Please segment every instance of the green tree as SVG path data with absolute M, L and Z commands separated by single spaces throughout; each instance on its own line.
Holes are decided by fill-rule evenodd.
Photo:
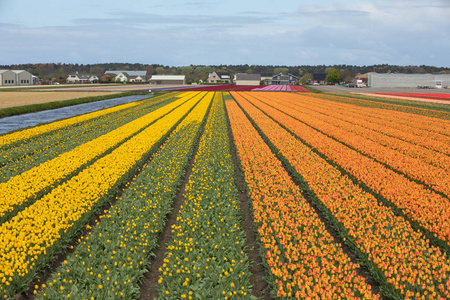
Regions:
M 154 69 L 155 68 L 151 65 L 147 65 L 145 68 L 145 71 L 147 71 L 147 74 L 149 78 L 153 75 Z
M 337 69 L 331 69 L 333 70 L 329 70 L 325 79 L 326 82 L 332 83 L 336 83 L 340 82 L 340 77 L 339 70 Z
M 89 73 L 92 74 L 96 75 L 100 75 L 104 73 L 104 71 L 101 67 L 97 66 L 92 66 L 94 67 L 90 67 Z
M 309 80 L 313 80 L 313 75 L 310 73 L 306 73 L 301 77 L 301 81 L 302 85 L 306 84 L 308 81 Z
M 278 67 L 274 69 L 274 74 L 278 74 L 281 73 L 285 75 L 287 75 L 289 73 L 289 69 L 284 67 Z
M 163 67 L 157 67 L 156 70 L 157 74 L 160 75 L 164 74 L 165 70 Z
M 194 70 L 191 66 L 184 66 L 182 67 L 181 68 L 181 74 L 183 75 L 187 75 L 185 76 L 192 74 Z

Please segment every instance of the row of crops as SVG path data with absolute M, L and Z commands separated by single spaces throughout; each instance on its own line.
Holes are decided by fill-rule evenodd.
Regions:
M 255 289 L 255 280 L 265 280 L 273 298 L 372 299 L 450 299 L 450 123 L 444 116 L 449 112 L 399 107 L 393 104 L 331 95 L 311 95 L 303 93 L 233 92 L 190 92 L 177 92 L 0 136 L 0 297 L 13 300 L 21 293 L 35 299 L 133 299 L 156 296 L 161 299 L 255 299 L 266 292 Z M 254 230 L 265 275 L 263 279 L 254 274 L 248 230 Z M 241 202 L 243 193 L 251 208 L 253 228 L 244 228 Z M 152 265 L 157 265 L 154 287 L 142 289 Z M 237 172 L 242 174 L 243 182 L 237 182 Z M 162 235 L 168 243 L 160 243 Z

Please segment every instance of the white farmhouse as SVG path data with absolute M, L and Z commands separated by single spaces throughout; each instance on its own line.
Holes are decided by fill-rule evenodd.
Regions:
M 231 77 L 229 73 L 227 72 L 215 72 L 217 71 L 210 73 L 207 80 L 208 83 L 231 83 Z
M 97 75 L 87 74 L 78 74 L 78 72 L 74 73 L 76 74 L 70 74 L 66 81 L 68 83 L 76 84 L 91 83 L 98 83 L 99 79 Z
M 124 82 L 133 82 L 138 83 L 147 82 L 148 78 L 147 71 L 137 71 L 121 70 L 117 70 L 111 71 L 113 70 L 108 70 L 104 72 L 106 73 L 104 74 L 114 74 L 115 76 L 115 81 Z

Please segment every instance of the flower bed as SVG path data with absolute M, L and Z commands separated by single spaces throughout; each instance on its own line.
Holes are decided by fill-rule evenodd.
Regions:
M 337 296 L 353 297 L 368 299 L 377 299 L 379 295 L 372 295 L 369 287 L 365 282 L 363 277 L 357 275 L 359 266 L 351 262 L 348 256 L 344 254 L 341 248 L 335 246 L 334 241 L 317 215 L 307 202 L 280 162 L 271 151 L 235 102 L 227 102 L 227 107 L 234 138 L 244 174 L 249 193 L 253 203 L 254 214 L 261 242 L 264 248 L 264 261 L 271 274 L 271 281 L 275 296 L 293 298 L 320 298 L 333 299 Z M 345 282 L 341 281 L 342 276 L 346 278 Z
M 80 244 L 48 281 L 42 285 L 42 289 L 36 299 L 62 299 L 68 296 L 78 299 L 89 299 L 93 297 L 97 299 L 112 299 L 116 298 L 135 299 L 139 297 L 139 280 L 148 268 L 149 257 L 156 246 L 158 237 L 165 225 L 165 216 L 171 211 L 174 198 L 184 175 L 184 170 L 191 154 L 212 98 L 212 94 L 206 96 L 180 124 L 148 164 L 142 167 L 140 173 L 118 201 L 92 230 L 89 234 L 79 240 Z
M 446 254 L 440 248 L 430 245 L 429 240 L 420 232 L 413 229 L 410 223 L 400 216 L 394 214 L 392 210 L 381 204 L 370 194 L 366 192 L 349 178 L 318 154 L 246 100 L 241 97 L 236 97 L 239 103 L 250 116 L 273 146 L 275 151 L 279 151 L 281 160 L 283 159 L 294 176 L 308 192 L 314 202 L 334 225 L 349 246 L 359 257 L 361 261 L 370 271 L 372 275 L 382 287 L 382 291 L 387 297 L 413 299 L 429 295 L 443 299 L 450 297 L 450 262 Z M 254 94 L 247 93 L 245 97 L 250 98 Z
M 267 86 L 252 89 L 252 91 L 278 91 L 297 92 L 308 92 L 308 90 L 302 87 L 293 85 L 269 85 Z
M 192 173 L 185 191 L 181 208 L 177 216 L 177 222 L 172 227 L 172 240 L 167 247 L 165 260 L 160 272 L 159 284 L 157 288 L 160 297 L 168 299 L 204 299 L 251 298 L 250 274 L 249 269 L 250 264 L 245 247 L 245 236 L 241 222 L 241 213 L 238 201 L 238 192 L 234 182 L 234 166 L 231 158 L 229 140 L 222 96 L 216 94 L 208 121 L 205 127 L 194 163 Z
M 0 250 L 5 255 L 0 256 L 0 277 L 5 278 L 0 285 L 0 295 L 10 296 L 24 288 L 28 282 L 32 280 L 38 270 L 42 269 L 48 262 L 72 237 L 80 228 L 85 226 L 89 219 L 91 214 L 106 201 L 108 197 L 114 194 L 113 188 L 121 184 L 133 169 L 158 143 L 194 105 L 203 95 L 199 95 L 186 102 L 170 113 L 124 143 L 109 154 L 101 158 L 62 185 L 57 186 L 51 192 L 20 212 L 11 219 L 0 226 Z

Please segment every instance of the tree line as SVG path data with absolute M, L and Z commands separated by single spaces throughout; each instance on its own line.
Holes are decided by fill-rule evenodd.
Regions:
M 275 65 L 200 65 L 178 66 L 169 66 L 158 64 L 120 63 L 84 64 L 50 63 L 40 63 L 38 64 L 27 64 L 5 65 L 0 66 L 0 69 L 25 70 L 45 81 L 53 81 L 64 83 L 69 75 L 77 72 L 81 74 L 93 74 L 99 76 L 104 75 L 106 70 L 130 70 L 147 71 L 149 76 L 158 74 L 175 75 L 185 75 L 187 83 L 206 81 L 209 74 L 214 71 L 223 72 L 227 72 L 233 76 L 237 73 L 247 73 L 252 74 L 265 73 L 276 74 L 281 73 L 285 74 L 289 73 L 298 77 L 303 77 L 308 78 L 313 74 L 321 73 L 325 74 L 334 69 L 338 70 L 341 80 L 348 82 L 352 80 L 357 74 L 363 74 L 368 72 L 389 73 L 423 74 L 427 73 L 438 74 L 450 74 L 450 68 L 420 65 L 422 66 L 403 66 L 383 64 L 366 66 L 346 65 L 299 65 L 295 66 Z

